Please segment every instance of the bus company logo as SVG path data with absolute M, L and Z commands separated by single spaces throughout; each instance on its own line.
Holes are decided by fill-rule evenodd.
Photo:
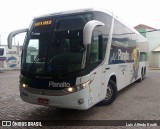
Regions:
M 53 81 L 49 81 L 49 87 L 70 87 L 70 83 L 65 82 L 59 83 L 57 83 Z
M 122 52 L 122 50 L 120 49 L 118 49 L 118 60 L 129 60 L 129 54 L 126 50 L 126 52 Z
M 40 93 L 41 95 L 45 95 L 46 93 L 46 91 L 45 90 L 41 90 Z

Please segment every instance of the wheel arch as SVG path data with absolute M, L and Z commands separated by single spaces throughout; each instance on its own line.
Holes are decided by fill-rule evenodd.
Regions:
M 105 99 L 101 101 L 98 105 L 108 105 L 112 103 L 112 101 L 113 103 L 116 98 L 117 94 L 117 78 L 115 74 L 114 73 L 110 75 L 108 79 L 107 88 L 105 91 L 107 92 L 105 93 L 107 97 L 107 94 L 108 88 L 113 90 L 108 90 L 113 92 L 110 93 L 112 93 L 112 97 L 108 99 L 107 100 L 105 96 Z
M 112 73 L 109 78 L 108 80 L 108 84 L 111 79 L 116 85 L 117 90 L 118 90 L 117 85 L 117 77 L 115 73 Z
M 117 86 L 117 79 L 116 74 L 115 76 L 114 74 L 110 76 L 109 80 L 110 80 L 114 81 Z

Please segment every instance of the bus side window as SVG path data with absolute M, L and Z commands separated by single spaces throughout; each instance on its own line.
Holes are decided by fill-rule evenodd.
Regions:
M 91 45 L 91 62 L 92 64 L 103 60 L 103 56 L 102 58 L 103 55 L 102 46 L 103 48 L 102 43 L 103 42 L 102 33 L 101 35 L 98 31 L 94 31 L 93 33 Z

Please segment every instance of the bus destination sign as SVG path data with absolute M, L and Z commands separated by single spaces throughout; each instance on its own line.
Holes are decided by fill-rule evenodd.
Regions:
M 50 25 L 52 24 L 52 20 L 46 20 L 44 21 L 39 21 L 35 23 L 35 27 L 41 26 L 45 26 Z

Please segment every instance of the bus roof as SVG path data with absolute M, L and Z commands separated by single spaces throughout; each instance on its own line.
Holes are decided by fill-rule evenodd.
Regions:
M 125 22 L 118 17 L 112 12 L 109 11 L 105 9 L 91 8 L 87 8 L 85 9 L 80 9 L 72 10 L 57 12 L 53 13 L 39 16 L 34 18 L 35 19 L 43 18 L 44 17 L 48 17 L 62 15 L 73 14 L 87 12 L 97 11 L 105 13 L 109 15 L 120 22 L 126 26 L 141 37 L 145 40 L 148 40 L 142 36 L 139 32 L 132 27 L 130 26 Z
M 35 19 L 44 17 L 55 16 L 69 14 L 73 14 L 87 12 L 97 11 L 104 12 L 112 16 L 112 13 L 106 10 L 102 9 L 88 8 L 84 9 L 80 9 L 72 10 L 57 12 L 53 13 L 39 16 L 40 17 L 35 17 Z

